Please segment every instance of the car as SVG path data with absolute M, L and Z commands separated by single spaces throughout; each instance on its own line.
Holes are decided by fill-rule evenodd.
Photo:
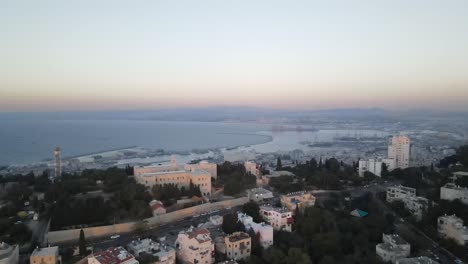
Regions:
M 116 239 L 120 237 L 120 235 L 114 235 L 110 237 L 112 239 Z

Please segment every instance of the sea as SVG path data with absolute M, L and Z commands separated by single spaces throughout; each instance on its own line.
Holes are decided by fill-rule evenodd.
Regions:
M 271 140 L 271 136 L 257 133 L 261 131 L 267 131 L 272 126 L 259 124 L 218 122 L 155 121 L 137 120 L 63 120 L 7 119 L 0 122 L 0 165 L 24 164 L 44 161 L 52 158 L 53 149 L 59 145 L 62 150 L 62 157 L 66 158 L 132 147 L 140 147 L 150 149 L 162 149 L 166 151 L 182 151 L 203 150 L 219 148 L 228 148 L 266 143 Z

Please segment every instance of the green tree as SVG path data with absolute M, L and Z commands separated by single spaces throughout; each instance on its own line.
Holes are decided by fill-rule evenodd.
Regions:
M 286 259 L 286 263 L 289 264 L 312 264 L 312 262 L 308 254 L 304 252 L 299 248 L 290 248 L 288 251 L 288 255 Z
M 222 227 L 223 231 L 227 234 L 231 234 L 237 231 L 237 222 L 238 220 L 236 215 L 231 213 L 223 216 L 223 222 Z
M 318 165 L 317 160 L 316 162 L 315 158 L 312 158 L 309 163 L 309 168 L 310 166 L 311 171 L 315 171 L 317 169 Z
M 282 170 L 282 164 L 280 156 L 279 158 L 278 156 L 277 161 L 276 170 L 278 171 Z
M 80 230 L 79 243 L 79 255 L 83 256 L 86 255 L 86 244 L 85 237 L 83 229 Z
M 252 217 L 254 222 L 259 223 L 263 221 L 263 220 L 260 214 L 260 209 L 258 204 L 252 201 L 243 205 L 242 209 L 242 213 L 243 212 Z
M 456 153 L 458 157 L 458 160 L 466 167 L 468 167 L 468 145 L 465 145 L 458 148 Z

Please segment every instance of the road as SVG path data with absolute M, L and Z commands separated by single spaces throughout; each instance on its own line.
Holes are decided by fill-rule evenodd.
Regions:
M 179 231 L 189 228 L 191 226 L 196 226 L 201 223 L 209 221 L 209 217 L 213 215 L 223 215 L 240 210 L 240 207 L 235 207 L 231 208 L 228 208 L 197 216 L 194 216 L 190 218 L 168 224 L 161 225 L 155 228 L 146 230 L 146 231 L 139 233 L 134 232 L 125 234 L 121 234 L 118 238 L 112 239 L 108 236 L 96 238 L 86 238 L 87 246 L 92 246 L 94 251 L 100 251 L 114 246 L 125 246 L 138 238 L 149 237 L 155 238 L 166 237 L 167 244 L 173 246 L 176 237 Z M 77 246 L 77 241 L 68 241 L 70 242 L 57 243 L 57 245 L 64 249 L 73 248 L 74 250 Z

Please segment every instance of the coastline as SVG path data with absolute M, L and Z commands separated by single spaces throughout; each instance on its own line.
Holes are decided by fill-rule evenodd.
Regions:
M 202 148 L 194 149 L 188 149 L 180 151 L 161 149 L 151 149 L 144 146 L 133 145 L 125 147 L 113 148 L 101 151 L 93 151 L 81 154 L 62 157 L 62 162 L 67 162 L 73 159 L 79 160 L 79 162 L 84 164 L 89 163 L 94 163 L 98 165 L 106 164 L 106 161 L 115 161 L 114 165 L 110 164 L 108 166 L 115 166 L 120 165 L 120 161 L 130 160 L 133 158 L 153 158 L 162 157 L 170 155 L 189 156 L 202 156 L 208 154 L 213 154 L 217 153 L 218 155 L 226 150 L 231 150 L 263 144 L 270 142 L 274 139 L 271 135 L 259 134 L 266 131 L 259 131 L 252 133 L 240 133 L 232 132 L 218 133 L 216 134 L 237 135 L 247 135 L 257 138 L 256 142 L 252 143 L 239 144 L 234 146 L 221 146 L 212 148 L 200 149 Z M 25 163 L 14 163 L 1 166 L 11 169 L 15 169 L 36 168 L 44 165 L 48 166 L 54 160 L 51 158 Z M 124 151 L 135 152 L 133 156 L 128 156 L 122 155 Z M 102 156 L 103 160 L 95 160 L 93 156 Z

